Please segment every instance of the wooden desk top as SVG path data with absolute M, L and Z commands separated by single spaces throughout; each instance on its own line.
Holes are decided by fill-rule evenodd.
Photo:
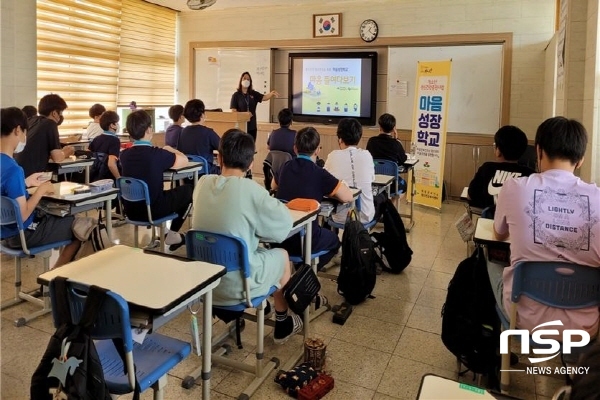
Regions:
M 92 193 L 74 194 L 73 192 L 74 188 L 87 188 L 88 185 L 66 181 L 64 182 L 53 183 L 54 193 L 50 194 L 46 194 L 41 198 L 49 200 L 57 201 L 65 203 L 80 203 L 85 201 L 101 199 L 107 196 L 115 198 L 118 193 L 118 189 L 114 188 L 96 193 Z M 34 194 L 38 187 L 32 187 L 27 189 L 29 194 Z
M 499 241 L 495 239 L 493 225 L 494 221 L 490 219 L 482 218 L 478 218 L 475 232 L 474 237 L 474 241 L 480 243 L 484 244 L 489 243 L 495 244 L 502 243 L 510 244 L 510 238 L 504 241 Z
M 144 252 L 144 250 L 121 245 L 116 245 L 38 276 L 37 282 L 46 285 L 57 276 L 65 277 L 72 281 L 88 285 L 96 285 L 120 294 L 128 303 L 155 314 L 163 314 L 223 276 L 227 270 L 222 266 L 159 253 Z
M 431 374 L 427 374 L 423 376 L 417 397 L 417 400 L 437 400 L 442 399 L 451 400 L 488 399 L 507 400 L 511 399 L 518 400 L 517 398 L 497 393 L 491 393 L 486 390 L 465 383 L 461 383 L 447 378 Z
M 395 178 L 393 176 L 380 174 L 375 174 L 375 178 L 372 183 L 373 185 L 382 186 L 386 186 L 390 184 L 394 181 Z

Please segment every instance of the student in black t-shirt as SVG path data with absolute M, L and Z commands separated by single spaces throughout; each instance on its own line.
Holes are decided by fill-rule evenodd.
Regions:
M 92 167 L 90 179 L 93 181 L 103 179 L 118 179 L 121 175 L 119 169 L 118 162 L 120 151 L 120 141 L 116 134 L 119 130 L 119 115 L 114 111 L 105 111 L 100 117 L 99 124 L 104 133 L 95 137 L 90 144 L 89 151 L 94 153 L 95 162 Z
M 231 111 L 245 112 L 248 111 L 251 113 L 251 118 L 247 123 L 247 133 L 251 135 L 256 142 L 257 132 L 256 110 L 257 104 L 263 101 L 267 101 L 274 97 L 278 97 L 279 95 L 277 91 L 273 90 L 268 93 L 263 94 L 253 89 L 252 80 L 249 72 L 243 72 L 240 78 L 237 91 L 233 93 L 230 104 Z
M 328 171 L 316 165 L 316 157 L 319 152 L 320 137 L 318 132 L 312 127 L 307 127 L 298 131 L 295 141 L 295 149 L 298 155 L 295 159 L 290 160 L 281 168 L 278 176 L 273 180 L 273 188 L 277 190 L 277 198 L 288 201 L 297 198 L 304 198 L 313 199 L 321 202 L 325 196 L 331 197 L 343 202 L 350 202 L 353 198 L 352 192 L 344 182 L 336 178 Z M 341 244 L 336 233 L 328 229 L 319 226 L 316 220 L 312 223 L 312 254 L 325 250 L 330 251 L 319 258 L 318 269 L 327 264 L 336 254 Z M 301 255 L 302 251 L 300 234 L 296 234 L 282 243 L 281 247 L 285 248 L 290 255 Z
M 381 159 L 394 161 L 400 166 L 407 160 L 407 156 L 401 142 L 397 139 L 396 124 L 396 120 L 394 116 L 385 112 L 379 117 L 378 122 L 380 130 L 380 135 L 369 138 L 366 148 L 371 154 L 374 159 Z
M 208 163 L 208 170 L 210 174 L 220 174 L 220 167 L 213 165 L 213 151 L 218 150 L 220 142 L 220 136 L 212 129 L 202 125 L 205 117 L 205 105 L 200 99 L 194 99 L 189 101 L 185 104 L 183 115 L 191 124 L 183 129 L 179 138 L 177 149 L 186 155 L 196 155 L 204 157 Z
M 24 170 L 26 177 L 36 172 L 42 172 L 46 170 L 49 158 L 55 162 L 59 162 L 74 154 L 74 148 L 71 146 L 65 146 L 61 148 L 59 137 L 58 126 L 64 121 L 63 112 L 67 107 L 66 103 L 58 94 L 50 94 L 42 97 L 38 105 L 38 111 L 40 115 L 28 119 L 29 128 L 27 132 L 27 143 L 25 149 L 20 153 L 15 155 L 15 159 Z
M 535 172 L 527 167 L 516 163 L 526 150 L 528 143 L 526 135 L 522 130 L 515 126 L 508 125 L 500 128 L 494 135 L 494 144 L 496 161 L 490 162 L 486 162 L 479 168 L 471 182 L 468 189 L 469 204 L 474 207 L 483 208 L 489 207 L 495 205 L 494 196 L 498 195 L 503 184 L 507 179 L 530 175 Z
M 152 218 L 160 218 L 172 213 L 177 213 L 178 217 L 172 221 L 171 227 L 166 236 L 165 243 L 170 245 L 169 250 L 173 251 L 184 244 L 184 236 L 177 233 L 182 226 L 191 205 L 193 189 L 191 185 L 185 185 L 169 190 L 163 190 L 163 172 L 171 168 L 180 168 L 186 166 L 188 162 L 186 155 L 166 145 L 162 149 L 151 145 L 152 133 L 152 122 L 150 116 L 143 110 L 133 111 L 127 118 L 126 128 L 134 143 L 132 147 L 123 151 L 120 157 L 123 176 L 143 180 L 147 184 L 150 195 Z M 123 200 L 125 214 L 130 218 L 135 220 L 148 221 L 146 207 L 138 202 L 131 203 Z

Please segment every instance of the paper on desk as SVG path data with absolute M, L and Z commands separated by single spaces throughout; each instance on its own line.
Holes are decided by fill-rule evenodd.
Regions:
M 146 336 L 149 331 L 149 329 L 141 328 L 132 328 L 132 340 L 137 343 L 142 344 Z

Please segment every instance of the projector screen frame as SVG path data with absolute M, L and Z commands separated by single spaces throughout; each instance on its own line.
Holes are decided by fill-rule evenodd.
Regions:
M 368 103 L 370 108 L 370 114 L 367 116 L 348 116 L 358 120 L 363 126 L 372 126 L 376 125 L 377 115 L 376 109 L 377 95 L 377 67 L 378 55 L 376 51 L 348 51 L 346 52 L 320 52 L 308 53 L 304 52 L 294 53 L 289 53 L 288 60 L 289 60 L 288 81 L 288 108 L 294 113 L 293 120 L 297 122 L 325 124 L 337 124 L 342 118 L 348 118 L 347 116 L 320 115 L 312 114 L 300 114 L 293 111 L 294 91 L 294 59 L 355 59 L 362 60 L 367 59 L 371 60 L 370 86 Z

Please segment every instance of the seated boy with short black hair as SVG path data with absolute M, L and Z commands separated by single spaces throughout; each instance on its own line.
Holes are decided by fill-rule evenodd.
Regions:
M 127 118 L 126 128 L 134 142 L 132 147 L 123 151 L 120 157 L 122 169 L 122 176 L 139 179 L 147 183 L 149 193 L 153 218 L 160 218 L 172 213 L 178 213 L 177 217 L 172 221 L 170 229 L 166 235 L 165 243 L 171 246 L 169 250 L 173 251 L 184 244 L 184 236 L 177 233 L 182 226 L 192 203 L 192 189 L 191 185 L 185 185 L 169 190 L 163 190 L 163 172 L 171 168 L 180 168 L 186 166 L 188 162 L 186 155 L 166 145 L 162 149 L 151 145 L 152 134 L 152 122 L 150 116 L 143 110 L 133 111 Z M 123 201 L 125 213 L 130 219 L 144 221 L 149 220 L 145 206 L 140 206 L 139 202 L 131 202 Z
M 401 143 L 397 138 L 396 125 L 396 120 L 394 116 L 388 113 L 384 113 L 378 118 L 378 123 L 380 131 L 379 135 L 369 138 L 366 148 L 371 154 L 374 159 L 381 159 L 395 161 L 400 167 L 407 159 L 407 155 Z
M 277 191 L 277 198 L 288 201 L 297 198 L 304 198 L 313 199 L 321 202 L 324 197 L 331 197 L 343 202 L 350 202 L 353 198 L 352 192 L 344 182 L 337 179 L 329 172 L 315 164 L 316 158 L 319 152 L 320 136 L 314 127 L 306 127 L 297 132 L 295 140 L 295 150 L 298 156 L 294 159 L 287 162 L 281 169 L 278 176 L 274 178 L 273 186 Z M 318 267 L 321 268 L 333 258 L 339 249 L 340 243 L 338 236 L 331 230 L 320 227 L 315 219 L 312 225 L 312 253 L 328 250 L 328 253 L 320 257 Z M 302 251 L 300 233 L 283 242 L 282 246 L 292 255 L 301 255 Z
M 90 144 L 89 151 L 94 153 L 95 162 L 92 168 L 90 180 L 94 181 L 102 179 L 116 179 L 121 176 L 119 170 L 118 161 L 120 154 L 120 141 L 116 134 L 119 129 L 119 115 L 114 111 L 106 111 L 100 116 L 99 123 L 104 133 L 95 137 Z
M 516 163 L 526 150 L 528 143 L 526 135 L 522 130 L 515 126 L 508 125 L 500 128 L 494 135 L 494 150 L 497 161 L 486 162 L 479 168 L 469 185 L 468 191 L 469 205 L 473 207 L 484 208 L 493 206 L 495 204 L 494 197 L 498 195 L 502 187 L 504 182 L 510 178 L 516 178 L 522 176 L 527 177 L 535 172 L 529 168 Z

